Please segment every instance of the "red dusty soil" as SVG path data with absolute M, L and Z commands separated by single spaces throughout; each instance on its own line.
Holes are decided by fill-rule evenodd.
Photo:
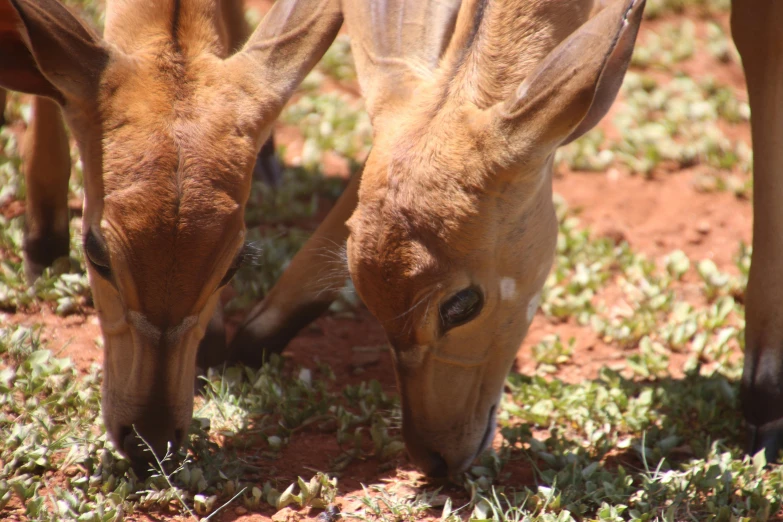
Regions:
M 731 270 L 739 241 L 750 242 L 752 210 L 750 201 L 739 199 L 727 192 L 705 194 L 697 191 L 694 182 L 698 172 L 694 170 L 658 174 L 651 179 L 612 170 L 606 173 L 578 173 L 561 169 L 555 180 L 555 190 L 596 234 L 628 241 L 634 250 L 655 258 L 680 248 L 693 259 L 712 258 L 721 270 Z M 385 344 L 384 332 L 367 311 L 360 310 L 355 320 L 323 317 L 293 341 L 286 352 L 294 364 L 314 368 L 317 361 L 325 362 L 333 368 L 340 384 L 377 378 L 390 393 L 396 389 L 388 352 L 382 352 L 377 363 L 364 367 L 362 374 L 355 373 L 353 347 Z M 539 313 L 518 355 L 517 371 L 531 372 L 534 367 L 527 347 L 537 342 L 546 334 L 557 333 L 565 340 L 575 337 L 579 348 L 572 362 L 555 375 L 570 381 L 594 377 L 601 366 L 611 365 L 627 355 L 620 348 L 602 343 L 592 330 L 570 323 L 551 323 Z M 44 325 L 43 337 L 54 351 L 71 357 L 81 369 L 101 360 L 102 352 L 94 341 L 100 334 L 95 316 L 61 318 L 45 310 L 35 315 L 0 315 L 0 321 Z M 374 459 L 352 462 L 341 476 L 339 502 L 346 511 L 358 505 L 350 496 L 361 493 L 361 484 L 385 484 L 390 488 L 415 493 L 424 479 L 402 455 L 396 461 L 385 465 Z M 275 462 L 270 462 L 270 471 L 284 481 L 294 480 L 298 475 L 310 477 L 314 470 L 328 471 L 331 460 L 340 454 L 334 435 L 303 432 L 297 434 Z M 742 71 L 736 63 L 724 64 L 718 62 L 699 49 L 697 56 L 679 65 L 681 69 L 697 77 L 706 71 L 741 91 L 743 82 Z M 519 486 L 533 483 L 533 475 L 528 463 L 512 463 L 503 482 Z M 269 514 L 247 514 L 230 505 L 218 519 L 224 521 L 246 521 L 269 520 Z M 287 129 L 278 134 L 278 141 L 290 149 L 297 146 L 298 134 Z M 748 125 L 738 125 L 733 131 L 738 139 L 748 140 Z M 172 520 L 171 516 L 134 516 L 134 520 Z M 460 490 L 448 485 L 446 493 L 468 500 Z M 643 25 L 641 38 L 660 23 Z M 314 515 L 289 511 L 292 519 Z M 268 5 L 267 0 L 256 0 L 253 4 Z M 699 33 L 703 33 L 703 23 L 698 21 Z

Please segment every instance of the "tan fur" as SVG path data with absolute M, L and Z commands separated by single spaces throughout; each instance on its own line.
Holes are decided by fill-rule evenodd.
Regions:
M 466 467 L 491 437 L 494 411 L 507 370 L 526 331 L 552 258 L 557 229 L 551 204 L 551 164 L 553 149 L 589 130 L 607 110 L 621 82 L 641 16 L 641 5 L 627 2 L 603 2 L 593 10 L 589 2 L 571 2 L 468 0 L 462 5 L 451 40 L 437 67 L 421 75 L 421 55 L 441 56 L 441 46 L 425 40 L 410 50 L 414 63 L 406 64 L 403 56 L 383 61 L 384 42 L 362 27 L 367 4 L 357 0 L 343 0 L 349 31 L 361 39 L 354 44 L 360 79 L 369 101 L 377 139 L 364 171 L 357 209 L 349 222 L 348 259 L 353 282 L 368 307 L 382 323 L 393 346 L 395 366 L 403 404 L 403 432 L 412 459 L 430 474 L 457 473 Z M 743 60 L 750 94 L 755 163 L 754 256 L 748 290 L 747 356 L 743 382 L 743 409 L 751 427 L 748 451 L 766 450 L 768 459 L 774 459 L 783 445 L 780 424 L 783 413 L 783 288 L 776 274 L 782 250 L 783 161 L 783 27 L 775 21 L 783 17 L 781 3 L 759 0 L 733 5 L 732 30 Z M 445 333 L 437 312 L 439 303 L 467 287 L 481 287 L 486 300 L 480 315 Z M 404 1 L 377 0 L 394 14 L 404 13 Z M 508 299 L 500 287 L 512 281 L 514 299 Z
M 381 321 L 391 342 L 403 406 L 403 433 L 412 459 L 431 475 L 462 471 L 491 438 L 495 412 L 506 374 L 530 322 L 529 306 L 534 306 L 552 261 L 557 229 L 552 203 L 551 178 L 553 151 L 585 122 L 601 116 L 614 97 L 629 58 L 642 10 L 637 3 L 628 22 L 622 22 L 631 3 L 616 3 L 582 28 L 593 6 L 591 1 L 553 2 L 549 1 L 493 0 L 464 2 L 454 22 L 458 1 L 438 10 L 422 8 L 412 14 L 406 0 L 342 1 L 360 80 L 367 98 L 375 132 L 374 146 L 364 170 L 357 209 L 348 223 L 348 265 L 355 287 L 372 313 Z M 476 318 L 448 330 L 442 323 L 438 308 L 454 295 L 465 288 L 481 288 L 484 304 Z M 410 48 L 388 46 L 385 35 L 405 41 L 405 27 L 455 27 L 439 39 L 413 39 Z M 387 11 L 377 19 L 394 21 L 407 16 L 427 16 L 431 18 L 397 21 L 390 27 L 366 27 L 368 11 Z M 515 299 L 509 299 L 500 288 L 512 281 Z M 583 51 L 591 58 L 579 60 Z
M 167 324 L 174 324 L 203 305 L 202 287 L 192 281 L 208 281 L 219 260 L 224 267 L 231 259 L 242 239 L 244 205 L 249 193 L 249 171 L 253 165 L 261 132 L 253 110 L 253 102 L 237 95 L 237 85 L 220 81 L 232 73 L 214 56 L 200 54 L 187 65 L 173 65 L 171 60 L 162 71 L 156 59 L 165 48 L 135 57 L 132 71 L 123 67 L 105 72 L 103 91 L 113 93 L 102 100 L 105 130 L 103 140 L 105 149 L 122 152 L 105 158 L 103 165 L 104 205 L 102 229 L 117 235 L 115 255 L 132 267 L 135 291 L 140 302 L 131 301 L 127 305 Z M 161 281 L 155 274 L 171 274 Z
M 394 31 L 366 23 L 368 10 L 377 6 L 399 16 L 403 0 L 343 1 L 360 76 L 377 136 L 361 182 L 354 178 L 337 206 L 245 326 L 238 346 L 258 352 L 259 340 L 281 349 L 293 333 L 337 294 L 326 255 L 348 235 L 345 219 L 361 201 L 349 223 L 348 257 L 354 284 L 372 312 L 381 320 L 394 347 L 395 366 L 402 395 L 405 438 L 414 460 L 430 473 L 456 472 L 468 465 L 494 421 L 491 413 L 512 357 L 526 331 L 529 311 L 551 263 L 556 227 L 551 204 L 551 151 L 584 130 L 612 97 L 606 78 L 617 78 L 622 59 L 601 61 L 616 26 L 609 22 L 592 28 L 605 38 L 582 50 L 586 62 L 569 76 L 556 60 L 540 71 L 548 53 L 587 18 L 591 2 L 559 2 L 494 0 L 467 0 L 455 16 L 460 3 L 416 1 L 404 10 L 411 18 L 381 17 Z M 312 55 L 286 45 L 304 33 L 262 30 L 248 54 L 218 73 L 220 60 L 236 45 L 225 25 L 236 9 L 223 3 L 223 21 L 210 3 L 192 3 L 184 13 L 175 50 L 166 36 L 166 3 L 150 4 L 144 14 L 134 13 L 132 0 L 116 1 L 107 17 L 107 35 L 116 34 L 116 46 L 135 59 L 114 59 L 101 74 L 99 111 L 79 95 L 79 84 L 64 84 L 64 94 L 25 68 L 33 58 L 15 53 L 19 71 L 9 88 L 24 83 L 61 102 L 68 96 L 67 117 L 77 137 L 88 177 L 85 224 L 102 230 L 119 274 L 117 288 L 92 273 L 93 289 L 108 344 L 104 400 L 108 429 L 116 438 L 120 425 L 136 419 L 143 432 L 154 433 L 157 448 L 174 437 L 150 424 L 165 414 L 174 418 L 173 426 L 186 426 L 190 417 L 193 358 L 217 298 L 210 290 L 241 240 L 241 210 L 247 175 L 234 175 L 247 167 L 263 133 L 258 122 L 272 118 L 293 82 L 281 82 L 276 72 L 285 62 L 312 65 Z M 782 251 L 779 176 L 783 169 L 781 121 L 783 81 L 778 73 L 783 52 L 765 51 L 781 44 L 779 3 L 757 0 L 733 5 L 732 31 L 742 55 L 751 94 L 756 186 L 754 254 L 748 297 L 748 354 L 742 390 L 746 416 L 763 436 L 779 417 L 782 305 L 775 270 Z M 468 284 L 478 284 L 486 292 L 484 309 L 474 320 L 443 334 L 436 309 L 443 300 Z M 0 2 L 0 49 L 19 49 L 11 4 Z M 172 378 L 156 360 L 156 341 L 179 338 L 186 349 L 172 349 L 168 369 L 185 369 Z M 267 63 L 266 82 L 243 74 L 253 56 Z M 238 92 L 257 99 L 270 84 L 273 90 L 255 105 L 244 105 Z M 498 287 L 512 279 L 516 300 L 508 300 Z M 312 10 L 304 9 L 292 25 L 313 23 Z M 240 89 L 221 91 L 227 75 Z M 89 63 L 75 67 L 75 74 L 89 73 Z M 98 132 L 104 119 L 112 121 L 104 136 Z M 604 89 L 610 91 L 601 104 L 593 98 Z M 199 209 L 208 209 L 217 219 L 205 220 Z M 226 121 L 238 117 L 236 129 Z M 127 131 L 128 124 L 145 130 Z
M 280 0 L 239 53 L 231 54 L 248 35 L 240 1 L 232 0 L 114 0 L 107 5 L 105 39 L 95 36 L 55 0 L 4 0 L 0 5 L 0 51 L 10 58 L 0 65 L 0 84 L 57 100 L 80 148 L 85 178 L 83 229 L 93 296 L 105 337 L 103 408 L 105 424 L 116 445 L 141 466 L 151 456 L 140 450 L 133 427 L 162 455 L 168 445 L 179 446 L 188 428 L 192 409 L 196 351 L 218 302 L 219 284 L 244 244 L 244 209 L 250 189 L 251 173 L 257 154 L 283 104 L 335 37 L 342 20 L 338 5 L 330 0 Z M 70 168 L 63 125 L 56 104 L 39 98 L 35 105 L 36 116 L 26 140 L 25 159 L 29 193 L 25 253 L 31 279 L 58 255 L 67 254 L 67 181 Z M 66 243 L 52 250 L 52 238 L 64 238 Z M 109 279 L 101 276 L 102 262 L 109 265 Z
M 565 10 L 560 2 L 488 1 L 485 28 L 476 31 L 477 12 L 484 0 L 443 1 L 343 0 L 354 56 L 375 131 L 375 142 L 360 183 L 354 178 L 332 214 L 306 245 L 267 298 L 254 310 L 238 335 L 234 348 L 246 355 L 260 345 L 280 351 L 291 337 L 337 295 L 332 266 L 340 261 L 337 247 L 348 235 L 341 221 L 352 212 L 360 187 L 360 204 L 349 222 L 348 253 L 352 279 L 368 307 L 382 323 L 392 343 L 403 403 L 405 440 L 415 461 L 429 472 L 453 471 L 468 464 L 491 421 L 488 414 L 537 302 L 537 293 L 549 268 L 557 226 L 551 204 L 551 146 L 575 125 L 568 141 L 594 124 L 612 97 L 606 95 L 593 114 L 583 115 L 596 83 L 611 92 L 610 78 L 623 79 L 619 74 L 587 78 L 577 85 L 589 87 L 582 96 L 559 77 L 540 73 L 541 82 L 526 81 L 552 47 L 590 15 L 594 17 L 617 2 L 600 0 L 590 12 L 590 2 L 570 2 Z M 782 53 L 765 51 L 783 41 L 772 0 L 734 3 L 732 26 L 743 60 L 751 91 L 756 184 L 765 189 L 756 193 L 753 267 L 748 295 L 748 355 L 743 383 L 744 413 L 758 433 L 748 448 L 755 453 L 781 417 L 780 355 L 783 351 L 780 280 L 776 275 L 782 244 L 779 179 L 783 168 L 781 137 L 783 76 L 768 73 L 779 70 Z M 480 317 L 442 337 L 437 330 L 437 308 L 442 299 L 470 282 L 480 282 L 492 294 Z M 595 49 L 586 46 L 581 71 L 597 70 Z M 498 285 L 513 281 L 515 299 L 505 300 Z M 523 89 L 529 95 L 520 101 L 513 96 Z

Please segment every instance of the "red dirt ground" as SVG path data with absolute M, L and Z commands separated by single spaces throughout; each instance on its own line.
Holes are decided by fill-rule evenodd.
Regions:
M 579 215 L 582 222 L 597 234 L 628 241 L 634 250 L 657 258 L 676 249 L 684 250 L 692 259 L 712 258 L 721 270 L 733 270 L 733 259 L 740 239 L 748 243 L 751 238 L 752 208 L 748 200 L 738 199 L 729 192 L 702 193 L 695 187 L 700 168 L 659 174 L 648 179 L 612 169 L 605 173 L 572 172 L 561 168 L 555 180 L 555 189 Z M 286 351 L 294 364 L 314 368 L 317 361 L 329 363 L 341 384 L 377 378 L 390 393 L 396 391 L 388 352 L 381 352 L 379 361 L 365 367 L 359 376 L 354 371 L 355 346 L 383 345 L 386 341 L 382 329 L 366 310 L 360 310 L 355 320 L 325 316 L 296 338 Z M 555 375 L 570 381 L 594 377 L 601 366 L 609 365 L 629 355 L 620 348 L 602 343 L 591 329 L 571 322 L 552 323 L 538 313 L 517 357 L 516 371 L 531 373 L 534 367 L 528 348 L 549 333 L 559 333 L 562 339 L 576 338 L 577 349 L 571 361 L 560 368 Z M 50 348 L 72 358 L 81 369 L 101 360 L 102 354 L 94 341 L 101 334 L 94 315 L 60 318 L 45 308 L 38 314 L 0 315 L 1 322 L 41 323 L 45 326 L 43 336 Z M 384 465 L 373 459 L 351 463 L 340 479 L 340 503 L 345 511 L 357 504 L 348 498 L 361 492 L 361 484 L 384 484 L 414 493 L 424 479 L 402 455 L 394 462 Z M 303 432 L 296 435 L 277 461 L 270 463 L 270 471 L 284 481 L 294 481 L 298 475 L 311 476 L 314 469 L 328 471 L 330 461 L 340 453 L 334 435 Z M 708 55 L 701 46 L 694 57 L 674 67 L 697 77 L 708 72 L 743 93 L 743 74 L 737 63 L 722 64 Z M 509 475 L 500 482 L 520 485 L 533 483 L 533 475 L 527 463 L 511 463 L 507 468 Z M 234 520 L 246 522 L 269 519 L 270 514 L 246 514 L 241 507 L 230 506 L 218 519 L 225 522 Z M 287 145 L 289 155 L 297 150 L 299 137 L 297 131 L 281 126 L 277 142 Z M 299 519 L 313 515 L 286 510 L 275 519 Z M 738 138 L 749 142 L 749 127 L 743 123 L 734 129 Z M 662 22 L 643 24 L 640 41 Z M 130 520 L 172 520 L 170 516 L 134 516 Z M 457 488 L 447 487 L 448 494 L 467 499 Z M 727 30 L 726 17 L 720 21 Z M 606 121 L 603 126 L 612 132 Z M 697 22 L 702 33 L 702 22 Z

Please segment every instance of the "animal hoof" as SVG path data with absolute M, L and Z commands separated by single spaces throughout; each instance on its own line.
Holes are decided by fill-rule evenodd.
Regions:
M 783 450 L 783 426 L 768 429 L 760 428 L 754 425 L 749 425 L 747 433 L 747 445 L 746 450 L 748 454 L 754 455 L 763 449 L 768 463 L 773 463 L 778 461 L 781 450 Z

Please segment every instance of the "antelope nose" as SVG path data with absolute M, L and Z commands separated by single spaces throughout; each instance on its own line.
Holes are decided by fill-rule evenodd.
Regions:
M 446 461 L 440 453 L 434 451 L 430 451 L 427 456 L 425 461 L 418 463 L 426 475 L 435 478 L 445 478 L 448 474 L 448 465 Z
M 428 476 L 434 478 L 444 478 L 448 476 L 450 469 L 447 461 L 442 453 L 432 450 L 419 436 L 409 436 L 405 437 L 406 445 L 410 459 L 420 470 Z
M 158 466 L 156 460 L 163 461 L 168 453 L 174 453 L 181 445 L 184 438 L 184 432 L 180 429 L 171 429 L 153 432 L 146 430 L 135 430 L 129 426 L 121 426 L 120 431 L 120 440 L 122 444 L 122 450 L 129 460 L 136 474 L 140 476 L 146 476 L 153 470 L 157 470 Z

